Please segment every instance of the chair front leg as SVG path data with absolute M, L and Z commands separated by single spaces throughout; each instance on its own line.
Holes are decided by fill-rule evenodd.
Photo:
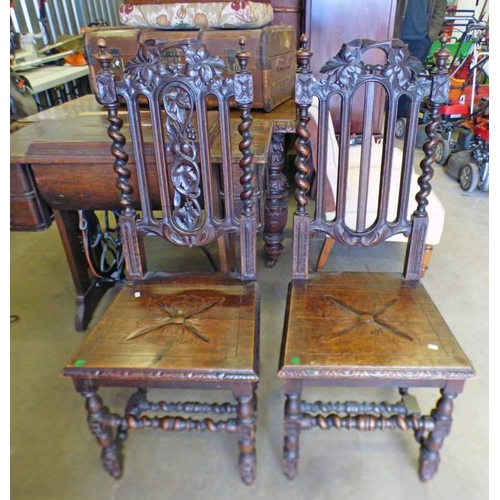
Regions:
M 247 384 L 247 387 L 238 387 L 233 391 L 238 404 L 237 411 L 238 426 L 237 430 L 239 446 L 239 464 L 240 476 L 242 480 L 246 485 L 250 485 L 254 482 L 256 473 L 256 454 L 255 447 L 256 425 L 256 388 Z
M 86 399 L 87 419 L 90 430 L 97 440 L 99 445 L 102 449 L 101 456 L 102 463 L 104 468 L 113 478 L 117 479 L 121 477 L 123 472 L 123 462 L 122 445 L 127 436 L 126 430 L 121 428 L 123 421 L 117 416 L 111 414 L 106 406 L 104 406 L 102 399 L 97 394 L 97 387 L 90 382 L 85 384 L 76 380 L 75 385 L 78 392 Z M 113 437 L 114 429 L 118 429 L 116 437 Z
M 446 389 L 441 389 L 442 396 L 438 401 L 435 409 L 430 413 L 435 423 L 435 427 L 422 442 L 419 465 L 419 471 L 420 479 L 425 482 L 431 479 L 437 472 L 440 460 L 440 453 L 445 437 L 450 433 L 452 422 L 453 401 L 457 396 L 457 392 L 446 392 Z
M 295 381 L 287 381 L 287 385 L 285 389 L 286 398 L 284 414 L 284 445 L 283 468 L 285 475 L 290 479 L 294 479 L 298 472 L 299 456 L 299 443 L 301 428 L 301 384 L 292 383 Z

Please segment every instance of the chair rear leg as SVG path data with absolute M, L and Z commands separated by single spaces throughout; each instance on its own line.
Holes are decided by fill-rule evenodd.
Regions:
M 433 250 L 433 246 L 426 243 L 422 262 L 421 277 L 422 278 L 424 277 L 429 265 L 432 255 Z
M 318 258 L 317 266 L 316 270 L 319 272 L 323 271 L 324 268 L 335 243 L 335 239 L 327 235 L 325 238 L 323 245 Z
M 444 388 L 441 391 L 442 396 L 438 401 L 436 407 L 431 414 L 436 426 L 422 442 L 419 464 L 419 473 L 421 481 L 429 481 L 437 472 L 440 460 L 440 453 L 445 437 L 450 433 L 452 422 L 453 400 L 457 397 L 457 393 L 453 392 L 447 392 Z

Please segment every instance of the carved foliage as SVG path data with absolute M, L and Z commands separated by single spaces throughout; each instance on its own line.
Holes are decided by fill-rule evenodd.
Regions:
M 327 62 L 319 72 L 328 74 L 327 80 L 334 83 L 347 92 L 355 87 L 361 77 L 366 76 L 378 75 L 389 79 L 390 85 L 401 90 L 408 90 L 422 85 L 418 80 L 417 76 L 426 72 L 420 61 L 409 53 L 407 46 L 402 42 L 396 39 L 386 42 L 376 42 L 364 39 L 357 39 L 343 45 L 338 54 Z M 365 51 L 375 48 L 383 50 L 387 56 L 385 64 L 372 65 L 364 63 L 363 58 Z
M 196 161 L 197 154 L 196 141 L 197 135 L 192 122 L 194 105 L 191 95 L 181 87 L 176 86 L 167 89 L 164 95 L 164 106 L 167 115 L 166 122 L 166 132 L 168 140 L 167 150 L 174 155 L 171 170 L 171 178 L 174 189 L 173 206 L 173 218 L 178 227 L 186 231 L 194 231 L 202 222 L 202 212 L 199 198 L 201 194 L 200 185 L 201 177 L 200 168 Z
M 403 47 L 393 48 L 388 52 L 387 58 L 387 62 L 382 73 L 389 78 L 390 82 L 393 86 L 403 89 L 409 88 L 410 84 L 414 83 L 419 73 L 424 73 L 425 70 L 420 60 L 410 54 L 407 44 L 402 46 Z
M 173 202 L 173 221 L 180 230 L 187 232 L 196 232 L 203 224 L 201 201 L 201 174 L 197 159 L 198 154 L 196 144 L 197 134 L 193 124 L 193 118 L 195 106 L 195 94 L 216 86 L 227 88 L 221 76 L 226 64 L 219 58 L 211 56 L 204 45 L 197 41 L 169 42 L 157 45 L 155 41 L 149 41 L 140 46 L 138 53 L 127 65 L 124 74 L 126 87 L 145 89 L 153 87 L 161 78 L 182 75 L 186 80 L 186 84 L 181 86 L 176 82 L 167 82 L 163 92 L 163 104 L 166 114 L 166 132 L 168 145 L 167 150 L 173 155 L 170 176 L 174 191 Z M 178 57 L 172 58 L 172 51 L 182 55 L 182 64 Z
M 222 73 L 225 68 L 225 64 L 220 58 L 210 55 L 204 45 L 196 40 L 188 40 L 158 44 L 153 40 L 149 40 L 145 44 L 141 44 L 137 55 L 128 62 L 125 68 L 124 75 L 129 83 L 147 86 L 152 83 L 155 77 L 182 75 L 192 78 L 194 85 L 200 88 L 222 83 Z M 172 50 L 183 53 L 184 62 L 179 62 L 179 57 L 172 57 Z
M 361 46 L 348 44 L 344 43 L 337 55 L 328 61 L 320 70 L 321 73 L 328 73 L 328 80 L 334 80 L 340 87 L 351 88 L 355 85 L 360 75 L 366 73 L 366 70 L 362 59 L 363 55 Z
M 225 64 L 220 58 L 210 55 L 204 44 L 190 44 L 185 48 L 186 62 L 186 73 L 193 78 L 196 84 L 200 85 L 204 84 L 206 85 L 220 81 L 222 73 L 225 68 Z

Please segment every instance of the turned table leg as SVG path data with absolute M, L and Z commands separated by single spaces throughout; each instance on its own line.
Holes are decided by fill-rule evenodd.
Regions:
M 266 180 L 266 195 L 264 213 L 264 250 L 266 257 L 266 267 L 273 267 L 283 250 L 284 230 L 287 222 L 288 210 L 288 182 L 283 172 L 285 164 L 285 133 L 274 131 L 272 135 L 272 141 Z
M 105 293 L 114 284 L 111 282 L 102 282 L 93 277 L 90 272 L 89 266 L 84 252 L 79 222 L 78 212 L 74 211 L 62 211 L 54 210 L 54 216 L 66 255 L 76 292 L 76 304 L 75 325 L 76 331 L 85 331 L 99 302 Z

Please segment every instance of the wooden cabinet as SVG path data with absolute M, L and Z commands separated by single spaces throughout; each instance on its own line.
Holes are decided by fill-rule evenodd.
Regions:
M 279 25 L 292 26 L 295 28 L 297 35 L 297 45 L 303 30 L 303 14 L 304 0 L 271 0 L 271 4 L 274 12 L 274 18 L 270 25 Z
M 342 43 L 359 38 L 365 38 L 375 40 L 386 40 L 392 38 L 393 34 L 397 0 L 305 0 L 304 19 L 304 30 L 310 37 L 310 47 L 313 53 L 312 64 L 313 74 L 317 77 L 323 76 L 318 72 L 323 64 L 337 53 L 341 47 Z M 362 106 L 354 104 L 354 117 L 351 132 L 358 133 L 362 128 Z M 374 132 L 381 131 L 383 113 L 382 100 L 379 99 L 380 104 L 376 109 L 374 117 Z M 335 120 L 338 103 L 334 103 L 332 114 L 337 131 L 340 124 Z M 375 59 L 367 62 L 380 62 Z

